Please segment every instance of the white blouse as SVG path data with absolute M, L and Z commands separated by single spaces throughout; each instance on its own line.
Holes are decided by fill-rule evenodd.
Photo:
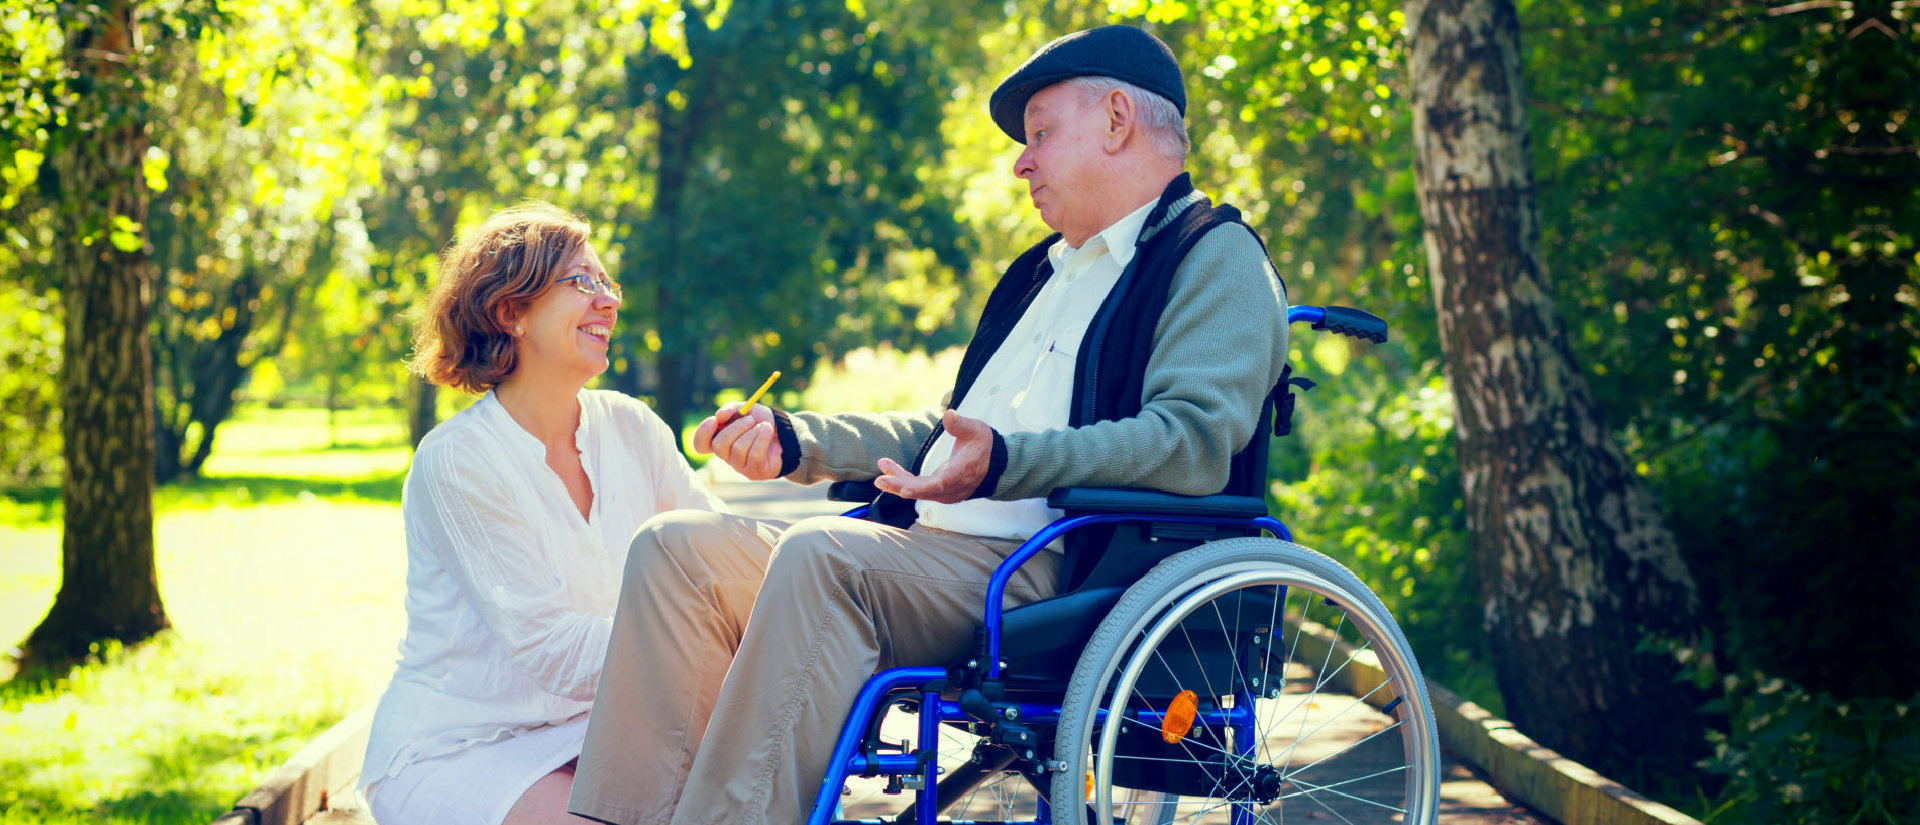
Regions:
M 402 507 L 408 556 L 407 627 L 394 677 L 378 703 L 360 784 L 396 775 L 409 764 L 561 721 L 590 710 L 606 648 L 630 540 L 640 525 L 656 513 L 678 508 L 724 511 L 726 506 L 707 490 L 677 450 L 675 434 L 647 405 L 617 392 L 582 390 L 578 396 L 582 414 L 574 439 L 594 495 L 588 518 L 583 519 L 558 475 L 546 465 L 544 444 L 516 423 L 491 392 L 429 433 L 416 452 L 404 486 Z

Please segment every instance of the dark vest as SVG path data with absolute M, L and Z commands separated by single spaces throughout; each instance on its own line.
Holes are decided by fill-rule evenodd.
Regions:
M 1173 276 L 1192 248 L 1207 232 L 1225 223 L 1242 223 L 1239 211 L 1230 206 L 1214 207 L 1194 189 L 1184 172 L 1170 183 L 1145 221 L 1134 255 L 1091 322 L 1077 358 L 1068 426 L 1129 418 L 1140 413 L 1147 362 L 1152 354 L 1153 334 L 1166 307 Z M 960 365 L 950 405 L 956 409 L 992 357 L 1053 273 L 1047 252 L 1062 236 L 1055 232 L 1016 258 L 989 296 L 979 324 Z M 903 528 L 917 518 L 913 501 L 882 493 L 867 518 Z M 909 468 L 916 474 L 943 429 L 937 425 Z

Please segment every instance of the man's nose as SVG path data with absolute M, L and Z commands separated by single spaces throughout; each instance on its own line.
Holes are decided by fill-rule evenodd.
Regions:
M 1026 179 L 1032 174 L 1035 168 L 1030 156 L 1032 149 L 1029 147 L 1020 153 L 1016 159 L 1013 171 L 1017 178 Z

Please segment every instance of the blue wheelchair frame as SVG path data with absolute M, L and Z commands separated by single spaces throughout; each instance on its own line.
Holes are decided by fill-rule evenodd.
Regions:
M 936 752 L 941 723 L 965 724 L 981 721 L 941 695 L 951 678 L 945 666 L 896 667 L 873 674 L 860 691 L 830 756 L 828 771 L 820 786 L 807 821 L 808 825 L 874 825 L 875 820 L 835 820 L 833 816 L 848 778 L 881 776 L 907 778 L 901 785 L 914 788 L 915 825 L 938 825 Z M 1006 663 L 1000 660 L 1003 595 L 1016 570 L 1069 531 L 1097 525 L 1136 522 L 1211 526 L 1263 531 L 1283 540 L 1293 540 L 1288 527 L 1270 515 L 1251 519 L 1224 517 L 1130 513 L 1097 513 L 1064 518 L 1043 528 L 997 566 L 988 583 L 984 615 L 984 662 L 976 662 L 984 679 L 1000 678 Z M 862 753 L 867 733 L 877 713 L 884 713 L 888 703 L 918 697 L 917 755 L 913 753 Z M 1250 709 L 1254 697 L 1241 686 L 1235 707 L 1203 712 L 1196 717 L 1196 724 L 1234 728 L 1243 754 L 1250 753 L 1256 738 Z M 1305 323 L 1349 335 L 1355 332 L 1342 326 L 1355 311 L 1337 307 L 1331 319 L 1325 307 L 1293 306 L 1288 309 L 1288 324 Z M 1062 709 L 1057 701 L 1047 704 L 1016 703 L 1018 718 L 1028 723 L 1049 724 L 1057 720 Z M 1015 822 L 978 822 L 974 825 L 1051 825 L 1051 813 L 1044 795 L 1039 797 L 1037 818 Z M 1159 726 L 1159 713 L 1138 709 L 1138 721 Z M 1251 816 L 1237 806 L 1232 814 L 1233 825 L 1250 822 Z M 1052 756 L 1027 751 L 1024 759 L 1044 762 Z M 849 509 L 846 516 L 864 517 L 868 507 Z

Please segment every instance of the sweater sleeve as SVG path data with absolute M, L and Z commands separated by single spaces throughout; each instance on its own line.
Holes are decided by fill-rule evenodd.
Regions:
M 884 456 L 908 467 L 939 422 L 946 403 L 943 399 L 941 407 L 913 412 L 823 414 L 797 411 L 784 416 L 799 452 L 797 467 L 785 476 L 798 483 L 809 484 L 825 480 L 868 480 L 879 476 L 878 460 Z
M 1007 463 L 991 496 L 1002 501 L 1041 497 L 1058 487 L 1085 486 L 1151 488 L 1191 496 L 1217 493 L 1226 485 L 1231 457 L 1251 440 L 1264 398 L 1279 379 L 1287 354 L 1286 294 L 1258 242 L 1247 228 L 1234 224 L 1215 228 L 1196 243 L 1174 274 L 1168 305 L 1157 325 L 1145 376 L 1142 411 L 1135 417 L 1068 429 L 1003 433 Z
M 423 446 L 416 455 L 406 485 L 403 509 L 409 532 L 420 537 L 431 554 L 469 596 L 487 627 L 502 643 L 512 662 L 544 689 L 557 695 L 583 701 L 592 699 L 611 630 L 611 617 L 589 615 L 571 606 L 562 589 L 561 577 L 536 525 L 529 522 L 507 486 L 467 444 L 443 443 Z

